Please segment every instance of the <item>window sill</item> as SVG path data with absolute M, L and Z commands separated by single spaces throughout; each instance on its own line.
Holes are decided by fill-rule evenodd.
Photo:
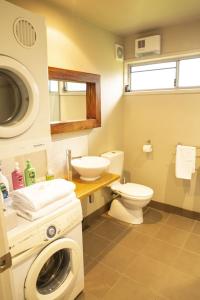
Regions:
M 190 88 L 186 89 L 182 89 L 166 90 L 156 90 L 138 91 L 124 92 L 123 95 L 126 96 L 130 96 L 147 95 L 159 95 L 182 94 L 200 94 L 200 88 Z

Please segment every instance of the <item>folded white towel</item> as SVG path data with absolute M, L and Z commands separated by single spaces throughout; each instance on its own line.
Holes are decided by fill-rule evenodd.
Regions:
M 191 180 L 192 176 L 192 175 L 195 171 L 196 152 L 196 148 L 191 146 L 187 146 L 177 145 L 176 152 L 176 177 L 182 179 L 186 179 Z
M 75 193 L 74 192 L 69 195 L 46 206 L 37 211 L 31 211 L 22 207 L 21 207 L 19 203 L 13 202 L 13 207 L 16 211 L 18 216 L 19 215 L 28 220 L 33 221 L 37 219 L 45 216 L 57 210 L 62 208 L 71 202 L 77 200 Z
M 12 193 L 12 199 L 14 203 L 20 207 L 32 211 L 37 211 L 51 203 L 61 199 L 65 197 L 71 193 L 75 190 L 75 184 L 69 181 L 67 181 L 63 179 L 53 179 L 55 180 L 46 181 L 34 184 L 34 185 L 17 190 Z

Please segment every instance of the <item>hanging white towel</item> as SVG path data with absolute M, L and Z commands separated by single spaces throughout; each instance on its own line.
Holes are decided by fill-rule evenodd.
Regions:
M 37 211 L 32 211 L 25 208 L 18 203 L 13 202 L 13 208 L 16 210 L 17 214 L 17 215 L 21 216 L 26 219 L 30 221 L 33 221 L 37 219 L 45 216 L 57 210 L 62 208 L 68 204 L 73 201 L 77 201 L 77 199 L 75 194 L 74 192 L 72 193 L 66 197 L 56 201 L 44 207 Z
M 75 189 L 75 184 L 69 181 L 67 181 L 63 179 L 53 179 L 55 180 L 46 181 L 34 184 L 34 185 L 17 190 L 12 193 L 12 199 L 16 204 L 17 205 L 25 208 L 28 210 L 33 211 L 37 211 L 42 208 L 51 203 L 61 199 L 72 193 Z
M 176 177 L 182 179 L 186 179 L 191 180 L 192 176 L 192 175 L 195 171 L 196 150 L 196 148 L 191 146 L 189 146 L 177 145 L 176 150 Z

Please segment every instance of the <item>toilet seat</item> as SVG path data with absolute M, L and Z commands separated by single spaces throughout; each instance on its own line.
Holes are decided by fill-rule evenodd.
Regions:
M 112 190 L 118 193 L 123 197 L 129 199 L 145 200 L 151 198 L 153 195 L 153 190 L 150 188 L 146 186 L 140 184 L 130 183 L 123 184 L 119 183 L 114 183 L 111 187 Z

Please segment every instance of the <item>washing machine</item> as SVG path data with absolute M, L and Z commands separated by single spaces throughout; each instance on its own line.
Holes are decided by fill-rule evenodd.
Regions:
M 44 148 L 50 141 L 50 125 L 49 110 L 48 87 L 47 43 L 46 38 L 46 28 L 44 18 L 3 0 L 0 0 L 0 94 L 0 149 L 1 159 L 5 157 L 13 156 L 13 144 L 15 150 L 14 154 L 22 154 Z
M 70 203 L 66 203 L 66 206 L 40 219 L 31 222 L 19 217 L 17 227 L 7 232 L 10 250 L 12 258 L 12 273 L 15 291 L 15 300 L 55 300 L 57 299 L 70 300 L 74 299 L 83 290 L 84 286 L 83 254 L 82 237 L 82 211 L 80 201 L 75 197 Z

